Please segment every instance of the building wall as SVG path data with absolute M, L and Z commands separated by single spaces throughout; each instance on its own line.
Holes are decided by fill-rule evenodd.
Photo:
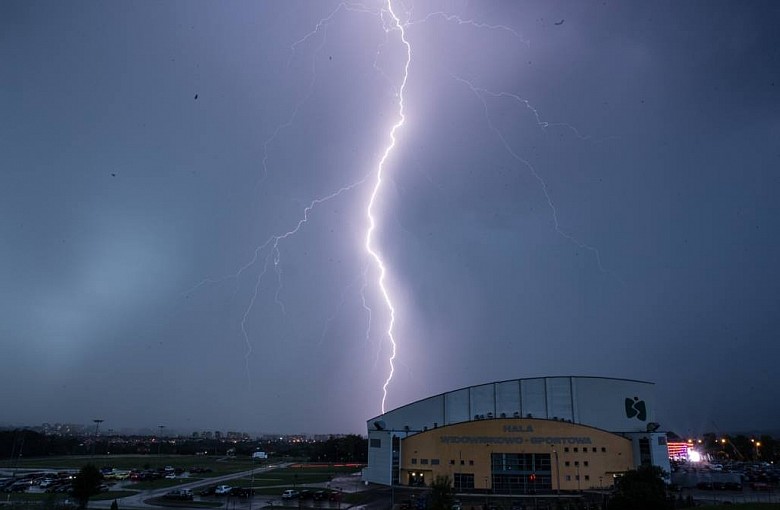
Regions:
M 418 479 L 428 485 L 438 476 L 447 475 L 451 480 L 462 474 L 473 475 L 474 489 L 493 489 L 492 464 L 493 454 L 537 454 L 548 455 L 550 460 L 549 476 L 552 490 L 572 491 L 613 485 L 613 475 L 634 468 L 632 444 L 629 439 L 595 428 L 560 421 L 508 418 L 504 419 L 480 420 L 428 430 L 401 440 L 400 465 L 400 485 L 409 485 L 411 480 Z
M 374 447 L 369 447 L 369 465 L 364 471 L 364 480 L 388 485 L 393 478 L 399 476 L 399 446 L 393 451 L 393 437 L 403 440 L 421 433 L 461 424 L 483 424 L 497 420 L 540 419 L 558 424 L 565 423 L 582 425 L 632 438 L 637 452 L 642 438 L 648 436 L 650 430 L 656 430 L 654 384 L 647 382 L 623 379 L 591 377 L 544 377 L 502 381 L 458 389 L 411 403 L 368 420 L 367 425 L 369 440 L 376 438 Z M 665 455 L 666 446 L 653 437 L 650 456 L 653 463 L 668 471 L 668 460 Z M 635 467 L 643 461 L 637 453 L 632 455 Z

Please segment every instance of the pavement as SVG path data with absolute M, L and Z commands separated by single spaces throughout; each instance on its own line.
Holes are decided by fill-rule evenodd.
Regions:
M 249 477 L 289 466 L 291 464 L 273 464 L 266 467 L 203 479 L 170 487 L 152 490 L 142 491 L 135 495 L 127 496 L 117 500 L 120 510 L 128 508 L 136 509 L 165 508 L 185 509 L 192 508 L 202 510 L 210 507 L 198 506 L 189 507 L 181 503 L 168 506 L 150 504 L 145 501 L 162 496 L 174 489 L 192 489 L 196 494 L 198 489 L 207 486 L 224 484 L 228 485 L 231 480 Z M 214 502 L 222 503 L 221 507 L 230 510 L 249 510 L 267 507 L 289 509 L 311 508 L 327 510 L 340 510 L 350 506 L 341 502 L 308 502 L 304 505 L 300 500 L 282 500 L 281 493 L 289 485 L 279 485 L 279 496 L 256 495 L 250 498 L 226 497 L 209 496 L 203 497 L 196 495 L 193 501 Z M 302 486 L 298 489 L 319 489 L 329 488 L 347 493 L 351 493 L 364 490 L 359 473 L 354 475 L 335 477 L 332 481 Z M 98 509 L 109 508 L 114 500 L 93 500 L 89 502 L 89 507 Z

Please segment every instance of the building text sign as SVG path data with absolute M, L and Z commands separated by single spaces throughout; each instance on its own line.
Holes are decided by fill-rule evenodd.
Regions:
M 442 443 L 447 444 L 524 444 L 537 445 L 542 444 L 555 445 L 560 444 L 569 445 L 592 444 L 592 439 L 588 436 L 555 436 L 535 435 L 533 427 L 530 425 L 525 426 L 521 425 L 507 425 L 503 427 L 503 432 L 507 434 L 516 434 L 520 433 L 524 435 L 484 436 L 442 436 L 440 439 Z

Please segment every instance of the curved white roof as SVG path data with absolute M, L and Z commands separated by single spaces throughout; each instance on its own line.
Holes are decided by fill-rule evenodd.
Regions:
M 411 433 L 467 421 L 505 417 L 526 417 L 563 420 L 595 427 L 612 432 L 645 432 L 648 423 L 655 420 L 654 383 L 634 380 L 598 377 L 566 376 L 507 380 L 462 388 L 417 401 L 390 411 L 367 421 L 368 430 L 388 430 Z

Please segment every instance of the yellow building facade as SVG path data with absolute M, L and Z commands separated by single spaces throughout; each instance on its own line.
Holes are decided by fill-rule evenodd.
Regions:
M 429 485 L 438 476 L 448 476 L 458 492 L 487 490 L 497 494 L 529 494 L 556 491 L 576 491 L 613 485 L 614 475 L 630 470 L 635 466 L 631 440 L 619 435 L 588 426 L 557 420 L 518 418 L 499 418 L 478 420 L 434 428 L 411 434 L 399 440 L 399 484 L 413 486 Z

